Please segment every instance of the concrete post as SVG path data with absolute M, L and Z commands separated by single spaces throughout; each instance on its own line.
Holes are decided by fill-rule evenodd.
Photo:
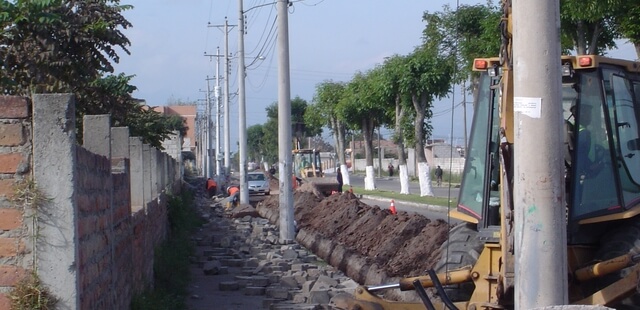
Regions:
M 74 168 L 76 164 L 75 105 L 73 96 L 69 94 L 58 94 L 52 95 L 34 94 L 33 99 L 33 174 L 36 184 L 47 184 L 40 187 L 44 196 L 49 198 L 41 209 L 47 211 L 37 213 L 39 218 L 37 248 L 38 255 L 37 262 L 38 274 L 44 285 L 48 287 L 53 295 L 59 298 L 58 309 L 76 309 L 79 304 L 79 284 L 76 266 L 78 259 L 77 213 L 78 209 L 74 184 L 78 178 Z
M 150 147 L 149 157 L 150 171 L 150 196 L 151 200 L 157 198 L 158 190 L 158 159 L 157 161 L 158 155 L 156 147 Z
M 110 115 L 85 115 L 83 118 L 83 147 L 93 153 L 107 157 L 109 157 L 111 153 L 111 140 Z
M 224 82 L 225 80 L 224 102 L 224 168 L 225 166 L 224 174 L 225 176 L 229 175 L 230 171 L 230 124 L 229 81 L 229 73 L 230 69 L 229 64 L 229 49 L 228 42 L 229 26 L 228 21 L 225 17 L 225 26 L 224 30 L 225 34 L 225 75 Z
M 145 196 L 144 183 L 143 154 L 143 145 L 140 137 L 129 137 L 130 174 L 131 204 L 132 212 L 136 212 L 144 207 L 146 201 Z
M 152 194 L 152 183 L 151 160 L 151 147 L 147 144 L 142 144 L 142 152 L 143 184 L 143 198 L 144 196 L 143 206 L 146 210 L 146 204 L 153 199 Z
M 239 21 L 238 50 L 238 95 L 239 117 L 238 128 L 239 136 L 239 170 L 240 178 L 239 182 L 240 190 L 240 204 L 249 204 L 249 195 L 247 177 L 247 156 L 246 151 L 247 147 L 246 126 L 246 113 L 245 80 L 246 72 L 245 74 L 244 33 L 245 30 L 244 25 L 243 0 L 238 0 L 239 4 Z
M 515 218 L 515 309 L 521 309 L 568 304 L 568 284 L 565 211 L 563 140 L 561 65 L 559 2 L 554 0 L 535 1 L 512 1 L 513 37 L 514 119 L 513 125 L 514 134 L 514 196 Z
M 279 188 L 280 192 L 279 201 L 280 242 L 284 243 L 295 240 L 294 214 L 292 186 L 292 165 L 291 114 L 290 79 L 289 54 L 288 17 L 287 5 L 289 1 L 283 0 L 278 0 L 276 4 L 278 29 L 277 43 L 278 63 L 278 128 L 279 150 L 279 176 L 280 174 Z
M 129 127 L 112 127 L 111 130 L 111 146 L 112 172 L 124 173 L 126 168 L 125 160 L 129 158 L 130 154 L 129 147 Z

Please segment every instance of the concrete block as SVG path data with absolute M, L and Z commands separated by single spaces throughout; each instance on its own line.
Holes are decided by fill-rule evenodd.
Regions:
M 249 276 L 236 276 L 234 277 L 235 281 L 239 284 L 239 287 L 246 287 L 250 285 L 252 280 L 253 279 Z
M 311 287 L 312 288 L 316 281 L 314 280 L 310 280 L 305 282 L 302 284 L 302 291 L 303 293 L 307 293 L 311 291 Z
M 355 290 L 359 285 L 358 283 L 351 279 L 346 279 L 348 280 L 342 281 L 335 287 L 339 289 L 351 290 Z
M 301 293 L 297 294 L 293 297 L 292 302 L 295 303 L 299 304 L 306 303 L 308 299 L 309 295 L 304 293 Z
M 266 275 L 267 279 L 268 277 L 269 283 L 279 283 L 280 281 L 281 275 L 277 273 L 271 273 Z
M 291 264 L 291 271 L 306 271 L 309 267 L 309 265 L 305 263 L 297 263 L 295 264 Z
M 208 261 L 204 263 L 203 268 L 203 273 L 206 275 L 218 275 L 220 270 L 220 266 L 221 268 L 222 266 L 220 262 L 216 260 L 211 260 L 213 261 Z
M 282 278 L 281 276 L 280 282 L 279 282 L 281 286 L 291 288 L 299 288 L 299 285 L 297 280 L 292 276 L 283 276 Z
M 243 294 L 249 296 L 258 296 L 265 295 L 265 287 L 258 287 L 252 286 L 248 286 L 243 289 Z
M 268 278 L 263 276 L 255 276 L 253 277 L 252 278 L 252 286 L 261 287 L 265 287 L 269 285 L 270 283 Z
M 239 283 L 235 281 L 226 281 L 224 282 L 220 282 L 219 285 L 219 290 L 222 291 L 236 291 L 240 289 Z
M 323 275 L 322 275 L 317 278 L 317 282 L 323 283 L 328 286 L 330 287 L 334 287 L 338 285 L 338 281 L 336 279 Z
M 288 299 L 288 297 L 289 289 L 282 287 L 268 287 L 265 292 L 267 297 L 273 298 L 275 299 L 284 300 Z
M 299 258 L 298 257 L 298 252 L 292 249 L 287 249 L 282 252 L 282 255 L 283 259 L 287 260 L 291 260 Z
M 250 258 L 245 261 L 245 267 L 250 267 L 255 269 L 255 267 L 258 267 L 260 262 L 257 258 Z
M 330 302 L 330 297 L 327 291 L 311 291 L 309 294 L 309 298 L 308 302 L 310 303 L 327 304 Z
M 274 304 L 284 300 L 284 299 L 269 298 L 265 298 L 264 300 L 263 298 L 262 305 L 263 309 L 268 309 Z

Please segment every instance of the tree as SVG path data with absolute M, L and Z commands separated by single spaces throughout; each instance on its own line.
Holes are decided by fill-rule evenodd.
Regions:
M 314 126 L 327 126 L 330 130 L 333 137 L 338 157 L 338 163 L 341 165 L 345 184 L 349 185 L 349 180 L 346 168 L 346 164 L 345 153 L 346 147 L 345 135 L 347 126 L 337 113 L 337 107 L 345 91 L 345 83 L 329 81 L 324 81 L 316 86 L 316 91 L 313 100 L 313 104 L 308 107 L 307 113 L 305 113 L 305 122 Z
M 249 161 L 260 162 L 263 156 L 262 147 L 261 143 L 264 133 L 263 125 L 257 124 L 247 128 L 247 157 Z
M 431 133 L 431 125 L 426 121 L 432 116 L 431 107 L 434 99 L 443 97 L 449 92 L 454 66 L 454 60 L 448 55 L 442 55 L 438 53 L 438 50 L 428 45 L 416 49 L 412 54 L 408 56 L 408 65 L 400 87 L 402 93 L 409 94 L 416 114 L 414 124 L 416 159 L 418 163 L 421 192 L 421 196 L 432 196 L 433 194 L 430 184 L 429 169 L 424 151 L 424 143 L 426 139 Z
M 473 59 L 480 57 L 490 57 L 498 55 L 500 47 L 500 20 L 503 13 L 489 1 L 486 5 L 461 5 L 453 12 L 448 4 L 443 7 L 443 11 L 434 13 L 424 12 L 423 19 L 427 24 L 423 32 L 423 42 L 430 44 L 439 50 L 442 55 L 456 56 L 456 64 L 455 77 L 451 84 L 457 84 L 469 78 L 472 71 Z
M 336 111 L 342 120 L 346 122 L 352 128 L 361 130 L 364 138 L 366 165 L 365 190 L 371 190 L 375 189 L 375 182 L 373 164 L 373 145 L 372 140 L 374 129 L 381 124 L 389 121 L 384 118 L 388 117 L 385 105 L 386 100 L 380 86 L 383 80 L 380 67 L 379 67 L 364 73 L 358 72 L 347 85 L 345 92 L 341 99 Z
M 4 94 L 27 95 L 33 92 L 47 93 L 62 92 L 74 92 L 87 86 L 98 78 L 104 73 L 113 72 L 112 61 L 118 63 L 119 57 L 114 48 L 118 47 L 127 53 L 130 42 L 119 29 L 127 29 L 131 25 L 120 13 L 133 7 L 120 4 L 118 0 L 102 0 L 90 1 L 68 0 L 31 1 L 23 0 L 13 1 L 1 0 L 0 29 L 0 66 L 3 71 L 2 86 Z
M 142 137 L 144 142 L 161 149 L 161 143 L 173 130 L 186 131 L 181 119 L 165 116 L 142 104 L 141 100 L 134 99 L 131 95 L 136 88 L 129 84 L 132 77 L 121 74 L 117 76 L 106 75 L 114 71 L 113 64 L 119 61 L 118 48 L 128 54 L 130 42 L 121 30 L 132 26 L 120 13 L 133 7 L 119 4 L 119 0 L 94 0 L 90 1 L 70 0 L 43 0 L 39 1 L 19 0 L 14 1 L 0 0 L 0 89 L 3 94 L 28 96 L 32 93 L 75 93 L 77 118 L 81 120 L 84 114 L 111 114 L 112 126 L 129 126 L 131 135 Z M 81 139 L 82 121 L 77 121 L 79 137 Z
M 635 46 L 637 57 L 640 60 L 640 0 L 632 0 L 630 1 L 623 1 L 621 9 L 614 17 L 614 22 L 621 36 L 629 40 Z
M 386 112 L 392 114 L 390 127 L 394 127 L 394 133 L 391 139 L 397 147 L 398 159 L 398 168 L 402 194 L 409 194 L 409 178 L 405 155 L 405 141 L 413 137 L 411 130 L 410 124 L 414 118 L 415 113 L 411 113 L 412 109 L 411 102 L 407 96 L 401 92 L 400 84 L 404 74 L 408 67 L 408 57 L 395 55 L 385 60 L 382 69 L 382 80 L 380 85 L 380 89 L 384 94 L 384 98 L 387 98 L 390 111 Z
M 291 100 L 291 111 L 292 137 L 294 140 L 294 148 L 299 140 L 302 146 L 304 137 L 311 137 L 321 134 L 322 130 L 321 126 L 317 126 L 312 124 L 306 124 L 304 116 L 308 106 L 307 101 L 297 96 Z M 263 127 L 263 137 L 261 141 L 261 149 L 267 161 L 274 162 L 278 160 L 278 106 L 276 101 L 266 108 L 267 116 L 267 121 Z
M 572 47 L 578 55 L 590 55 L 603 54 L 605 50 L 617 47 L 614 40 L 620 36 L 616 29 L 613 18 L 623 5 L 624 1 L 612 0 L 560 0 L 560 6 L 561 28 L 561 35 L 565 40 L 569 40 L 573 43 Z

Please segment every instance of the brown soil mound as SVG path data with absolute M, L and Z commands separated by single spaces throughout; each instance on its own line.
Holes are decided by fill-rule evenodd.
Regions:
M 335 194 L 325 198 L 310 184 L 306 184 L 294 191 L 294 212 L 296 221 L 299 228 L 318 234 L 335 241 L 366 258 L 369 263 L 375 264 L 382 269 L 391 277 L 400 277 L 424 275 L 426 270 L 434 267 L 440 256 L 439 246 L 445 241 L 450 227 L 444 221 L 433 221 L 420 215 L 403 212 L 393 215 L 387 210 L 376 206 L 370 206 L 361 202 L 357 197 L 350 193 Z M 279 198 L 275 195 L 262 202 L 259 208 L 279 208 Z

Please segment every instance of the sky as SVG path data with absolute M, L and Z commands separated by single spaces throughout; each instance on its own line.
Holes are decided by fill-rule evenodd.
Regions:
M 383 62 L 384 58 L 395 54 L 406 55 L 421 43 L 421 33 L 425 26 L 422 20 L 422 13 L 441 11 L 444 5 L 456 7 L 456 1 L 438 0 L 294 0 L 288 14 L 291 88 L 291 98 L 298 96 L 312 104 L 316 85 L 327 80 L 348 82 L 358 70 L 364 72 Z M 238 0 L 121 0 L 121 4 L 134 5 L 133 9 L 122 14 L 134 25 L 123 32 L 131 40 L 130 55 L 120 52 L 120 63 L 115 66 L 117 72 L 135 76 L 131 83 L 137 87 L 134 97 L 145 100 L 149 106 L 167 105 L 178 102 L 197 102 L 200 110 L 204 110 L 208 78 L 212 92 L 216 82 L 216 60 L 220 58 L 219 71 L 220 85 L 224 85 L 224 58 L 205 56 L 216 54 L 216 48 L 220 47 L 220 55 L 224 54 L 224 30 L 214 26 L 223 25 L 227 17 L 229 25 L 237 25 L 239 20 Z M 265 108 L 278 101 L 277 71 L 278 65 L 275 36 L 276 28 L 275 22 L 276 12 L 275 0 L 244 0 L 243 5 L 246 18 L 245 50 L 246 80 L 246 126 L 265 123 L 267 119 Z M 461 91 L 454 91 L 453 96 L 434 102 L 433 138 L 444 138 L 456 145 L 463 145 L 464 125 Z M 238 106 L 235 94 L 238 89 L 237 65 L 238 27 L 231 27 L 228 39 L 232 61 L 229 81 L 231 96 L 230 115 L 232 152 L 236 149 L 238 122 Z M 624 58 L 635 58 L 635 51 L 628 45 L 608 55 Z M 470 130 L 472 111 L 471 105 L 472 97 L 467 96 L 467 130 Z M 460 0 L 459 4 L 478 4 L 486 1 Z M 382 137 L 388 137 L 391 131 L 382 129 Z

